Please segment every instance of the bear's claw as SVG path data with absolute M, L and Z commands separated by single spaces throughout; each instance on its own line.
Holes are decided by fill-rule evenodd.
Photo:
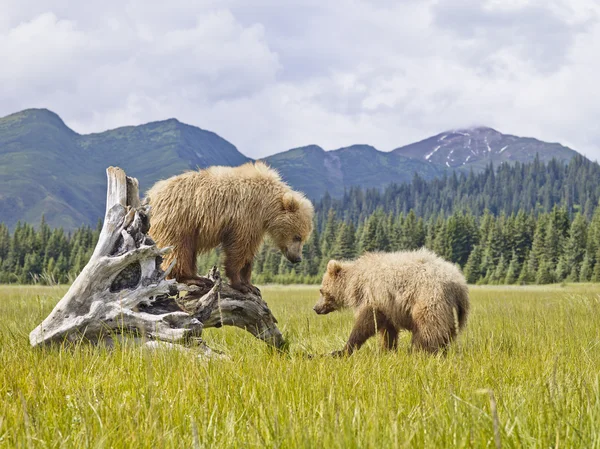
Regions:
M 259 296 L 261 296 L 261 291 L 256 287 L 250 284 L 231 284 L 231 287 L 240 292 L 244 294 L 246 294 L 250 293 Z
M 207 288 L 209 289 L 213 287 L 214 286 L 214 282 L 207 278 L 200 277 L 198 276 L 193 277 L 180 278 L 177 281 L 184 284 L 191 285 L 203 288 Z

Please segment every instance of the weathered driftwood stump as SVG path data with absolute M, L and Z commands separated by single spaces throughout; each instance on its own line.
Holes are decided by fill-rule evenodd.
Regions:
M 150 228 L 150 207 L 140 202 L 137 179 L 129 177 L 120 168 L 108 167 L 107 172 L 108 181 L 106 215 L 97 246 L 88 263 L 48 317 L 30 333 L 30 344 L 34 346 L 85 339 L 93 343 L 112 342 L 114 336 L 129 335 L 146 340 L 149 346 L 156 347 L 157 341 L 188 345 L 198 345 L 211 352 L 200 340 L 202 328 L 232 325 L 246 329 L 255 336 L 278 348 L 283 345 L 283 339 L 270 310 L 260 296 L 240 293 L 222 282 L 216 267 L 207 276 L 209 288 L 202 291 L 197 287 L 179 284 L 174 280 L 167 280 L 168 271 L 161 270 L 162 257 L 171 248 L 158 248 L 147 234 Z

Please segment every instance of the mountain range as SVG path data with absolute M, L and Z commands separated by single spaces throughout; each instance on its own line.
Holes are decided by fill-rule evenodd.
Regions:
M 541 160 L 545 161 L 555 158 L 559 160 L 568 160 L 578 153 L 558 143 L 551 143 L 543 142 L 533 138 L 527 138 L 504 134 L 488 127 L 474 127 L 470 128 L 448 131 L 415 143 L 395 149 L 392 153 L 438 165 L 454 168 L 468 167 L 483 168 L 491 162 L 498 164 L 504 162 L 532 162 L 537 154 L 540 155 Z
M 58 115 L 46 109 L 29 109 L 0 118 L 0 221 L 12 228 L 19 220 L 38 224 L 42 216 L 53 227 L 75 228 L 83 224 L 93 224 L 103 216 L 105 197 L 105 168 L 111 165 L 120 166 L 129 174 L 138 178 L 143 192 L 156 181 L 185 171 L 215 165 L 235 166 L 251 160 L 230 143 L 214 133 L 170 119 L 137 126 L 128 126 L 93 134 L 81 135 L 70 129 Z M 430 179 L 450 170 L 480 169 L 491 162 L 496 163 L 533 160 L 537 153 L 543 162 L 554 158 L 566 161 L 578 153 L 559 144 L 503 134 L 490 128 L 479 127 L 445 132 L 421 141 L 385 153 L 369 145 L 354 145 L 330 151 L 315 145 L 292 149 L 264 158 L 267 163 L 274 167 L 291 186 L 306 193 L 312 199 L 318 199 L 326 192 L 338 197 L 348 187 L 381 188 L 393 182 L 400 183 L 410 181 L 417 172 L 423 179 Z

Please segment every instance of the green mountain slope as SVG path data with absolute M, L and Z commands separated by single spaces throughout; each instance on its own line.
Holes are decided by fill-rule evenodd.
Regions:
M 30 109 L 0 119 L 0 221 L 12 227 L 19 220 L 38 224 L 43 214 L 50 226 L 71 229 L 84 224 L 92 224 L 103 215 L 105 196 L 105 170 L 107 166 L 118 165 L 138 178 L 144 191 L 158 180 L 187 170 L 216 165 L 239 165 L 249 160 L 231 144 L 213 133 L 183 124 L 174 119 L 137 126 L 126 127 L 90 135 L 80 135 L 69 129 L 57 115 L 45 109 Z
M 77 142 L 82 151 L 90 158 L 101 171 L 104 178 L 104 169 L 110 165 L 119 166 L 139 179 L 142 190 L 146 190 L 158 180 L 169 177 L 187 170 L 217 165 L 237 166 L 251 160 L 241 154 L 234 146 L 214 133 L 184 124 L 174 119 L 164 121 L 154 122 L 139 126 L 130 126 L 95 134 L 79 136 Z
M 18 220 L 38 223 L 43 213 L 51 225 L 71 228 L 90 222 L 98 217 L 98 207 L 89 200 L 95 186 L 93 180 L 88 177 L 89 171 L 82 172 L 82 168 L 86 166 L 86 159 L 79 149 L 77 143 L 77 134 L 68 128 L 57 115 L 45 110 L 29 110 L 0 119 L 0 220 L 11 226 Z
M 105 168 L 111 165 L 120 166 L 139 180 L 143 192 L 156 181 L 185 171 L 215 165 L 236 166 L 250 160 L 228 142 L 214 133 L 170 119 L 137 126 L 130 126 L 88 135 L 81 135 L 68 128 L 58 115 L 45 109 L 30 109 L 0 118 L 0 221 L 12 227 L 20 220 L 37 224 L 43 215 L 51 226 L 72 229 L 84 224 L 94 224 L 104 213 L 105 191 Z M 532 161 L 538 153 L 540 161 L 546 162 L 553 158 L 563 161 L 570 160 L 577 152 L 558 144 L 546 143 L 535 139 L 506 135 L 489 128 L 473 128 L 446 132 L 387 153 L 366 145 L 355 145 L 328 152 L 316 145 L 296 148 L 263 159 L 279 171 L 284 179 L 294 188 L 304 192 L 310 199 L 320 199 L 326 191 L 333 196 L 341 196 L 348 187 L 381 188 L 390 184 L 410 181 L 416 172 L 424 179 L 433 179 L 448 170 L 474 168 L 477 172 L 490 162 Z
M 440 175 L 443 171 L 440 167 L 415 160 L 397 154 L 381 152 L 368 145 L 356 145 L 332 151 L 326 151 L 315 145 L 297 148 L 265 158 L 267 163 L 278 170 L 284 179 L 297 189 L 304 192 L 309 198 L 318 199 L 327 191 L 333 196 L 339 196 L 343 194 L 344 190 L 352 186 L 361 186 L 365 188 L 381 188 L 393 182 L 400 183 L 411 180 L 415 172 L 427 179 Z

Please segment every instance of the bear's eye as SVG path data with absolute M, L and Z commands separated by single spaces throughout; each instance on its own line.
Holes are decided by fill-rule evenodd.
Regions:
M 296 242 L 301 242 L 302 238 L 301 240 L 301 236 L 297 235 L 295 237 L 294 235 L 293 241 Z

